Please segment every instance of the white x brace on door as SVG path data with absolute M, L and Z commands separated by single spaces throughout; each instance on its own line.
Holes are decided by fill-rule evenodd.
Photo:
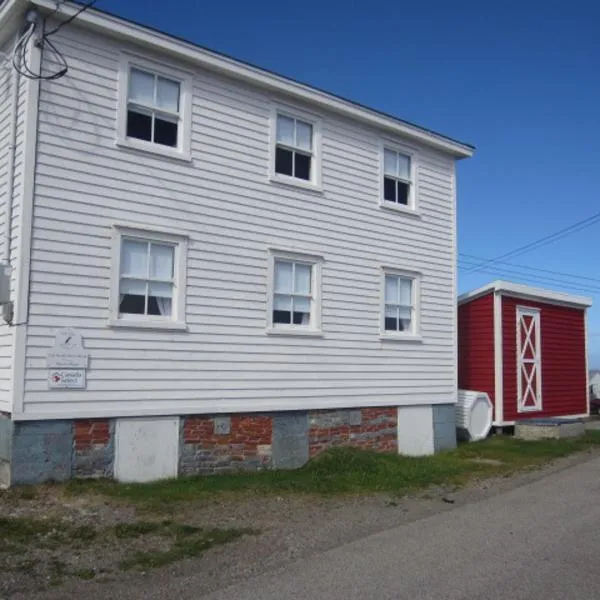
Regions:
M 517 307 L 517 368 L 518 412 L 537 411 L 542 410 L 541 377 L 541 349 L 540 312 L 536 309 L 521 307 Z

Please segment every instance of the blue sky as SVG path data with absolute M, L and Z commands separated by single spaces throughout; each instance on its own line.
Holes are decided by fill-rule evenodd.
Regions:
M 399 2 L 395 0 L 366 2 L 309 0 L 299 3 L 260 1 L 197 2 L 182 0 L 170 4 L 156 0 L 98 0 L 96 6 L 368 105 L 476 145 L 476 156 L 459 164 L 459 252 L 480 257 L 495 257 L 600 211 L 600 37 L 598 33 L 600 5 L 592 1 L 509 1 L 501 3 L 447 1 Z M 596 304 L 589 313 L 590 366 L 600 367 L 600 223 L 509 261 L 529 268 L 501 272 L 499 263 L 488 267 L 491 273 L 458 271 L 461 292 L 501 277 L 593 297 Z M 541 268 L 593 278 L 584 281 L 530 270 Z M 550 277 L 558 281 L 548 282 L 537 278 Z

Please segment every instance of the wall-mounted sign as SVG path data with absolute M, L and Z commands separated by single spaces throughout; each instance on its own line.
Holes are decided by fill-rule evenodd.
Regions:
M 86 373 L 85 369 L 55 369 L 48 372 L 48 384 L 49 388 L 57 388 L 84 389 L 86 386 Z
M 47 354 L 47 367 L 50 369 L 86 369 L 88 364 L 88 354 L 83 348 L 82 335 L 75 330 L 68 328 L 58 330 L 56 334 L 54 342 L 54 346 Z

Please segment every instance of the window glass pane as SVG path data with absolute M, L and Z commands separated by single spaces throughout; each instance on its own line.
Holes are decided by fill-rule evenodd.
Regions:
M 299 294 L 310 295 L 311 287 L 311 266 L 309 265 L 296 263 L 295 268 L 295 280 L 294 293 Z
M 152 282 L 148 282 L 148 294 L 152 296 L 163 298 L 172 298 L 173 292 L 173 283 Z
M 178 142 L 178 125 L 176 119 L 166 119 L 161 117 L 155 116 L 154 125 L 154 141 L 155 143 L 171 147 L 176 147 Z
M 309 151 L 311 150 L 312 146 L 312 125 L 301 121 L 296 121 L 296 147 Z
M 277 147 L 276 150 L 276 158 L 275 169 L 276 173 L 292 176 L 293 174 L 293 152 L 282 148 Z
M 274 286 L 275 292 L 291 294 L 293 290 L 292 273 L 292 262 L 280 261 L 275 261 Z
M 405 278 L 400 278 L 400 291 L 399 304 L 405 306 L 412 306 L 412 280 Z
M 411 308 L 405 308 L 401 307 L 399 310 L 399 331 L 410 331 L 412 327 Z
M 294 119 L 281 115 L 277 115 L 277 129 L 276 138 L 277 142 L 292 146 L 294 145 Z
M 144 114 L 136 110 L 129 109 L 127 115 L 126 137 L 128 137 L 150 141 L 152 140 L 152 118 L 150 114 Z
M 166 245 L 152 243 L 150 250 L 150 277 L 168 280 L 173 278 L 174 252 L 174 247 Z
M 293 300 L 293 323 L 296 325 L 304 325 L 306 326 L 310 324 L 310 298 L 301 298 L 295 297 Z
M 384 151 L 384 173 L 395 176 L 397 175 L 397 159 L 398 155 L 396 152 L 386 149 Z
M 398 307 L 386 305 L 385 307 L 384 322 L 384 326 L 386 331 L 397 331 L 398 327 Z
M 129 97 L 131 101 L 143 103 L 149 105 L 154 105 L 154 82 L 155 78 L 153 74 L 133 68 L 132 67 L 130 74 Z
M 410 157 L 406 155 L 402 154 L 398 154 L 398 176 L 409 181 L 410 177 Z
M 294 153 L 295 163 L 295 169 L 294 173 L 295 177 L 305 180 L 310 180 L 311 156 L 302 154 L 298 152 Z
M 178 82 L 159 77 L 157 79 L 157 89 L 156 106 L 174 112 L 179 112 L 179 97 L 180 85 Z
M 393 276 L 385 275 L 385 304 L 398 304 L 398 278 Z
M 386 177 L 384 179 L 384 199 L 392 202 L 396 202 L 396 180 Z
M 120 294 L 139 295 L 144 296 L 146 295 L 147 283 L 144 281 L 125 279 L 120 280 Z
M 410 190 L 410 185 L 401 181 L 396 181 L 397 187 L 397 201 L 399 204 L 408 205 L 408 202 Z
M 171 283 L 160 283 L 152 282 L 148 284 L 148 314 L 152 315 L 171 316 L 172 312 L 172 300 L 173 288 Z
M 273 308 L 273 324 L 290 324 L 292 321 L 292 300 L 291 296 L 281 295 L 274 295 Z
M 138 277 L 147 277 L 147 256 L 148 244 L 145 242 L 141 242 L 127 239 L 123 239 L 121 250 L 121 275 L 128 275 Z
M 120 295 L 119 312 L 125 314 L 145 314 L 146 286 L 146 282 L 141 281 L 125 280 L 120 281 Z

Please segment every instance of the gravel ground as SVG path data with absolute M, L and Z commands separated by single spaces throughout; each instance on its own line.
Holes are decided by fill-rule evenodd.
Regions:
M 0 552 L 0 600 L 11 598 L 18 600 L 64 600 L 84 597 L 88 599 L 145 598 L 144 592 L 159 582 L 171 581 L 201 571 L 205 574 L 197 591 L 198 597 L 223 586 L 284 565 L 290 562 L 390 528 L 498 494 L 599 455 L 600 450 L 569 457 L 537 470 L 506 478 L 491 479 L 474 483 L 462 489 L 431 488 L 419 494 L 398 499 L 386 495 L 328 498 L 304 496 L 246 496 L 178 506 L 171 518 L 179 523 L 200 527 L 251 528 L 261 533 L 246 535 L 225 545 L 212 547 L 199 557 L 182 560 L 168 566 L 144 571 L 121 571 L 114 566 L 137 549 L 161 543 L 156 536 L 122 540 L 109 546 L 96 541 L 46 549 L 32 548 L 16 557 Z M 68 519 L 71 524 L 104 530 L 120 523 L 133 523 L 136 519 L 135 509 L 96 497 L 65 498 L 58 488 L 46 488 L 40 496 L 30 500 L 18 499 L 8 494 L 0 495 L 0 517 L 14 516 L 39 518 Z M 61 565 L 67 565 L 58 573 L 44 571 L 39 577 L 30 562 L 48 561 L 49 553 Z M 89 581 L 75 572 L 88 573 L 91 568 L 96 576 Z M 13 558 L 29 567 L 11 568 Z M 144 515 L 136 518 L 148 520 L 150 516 Z

